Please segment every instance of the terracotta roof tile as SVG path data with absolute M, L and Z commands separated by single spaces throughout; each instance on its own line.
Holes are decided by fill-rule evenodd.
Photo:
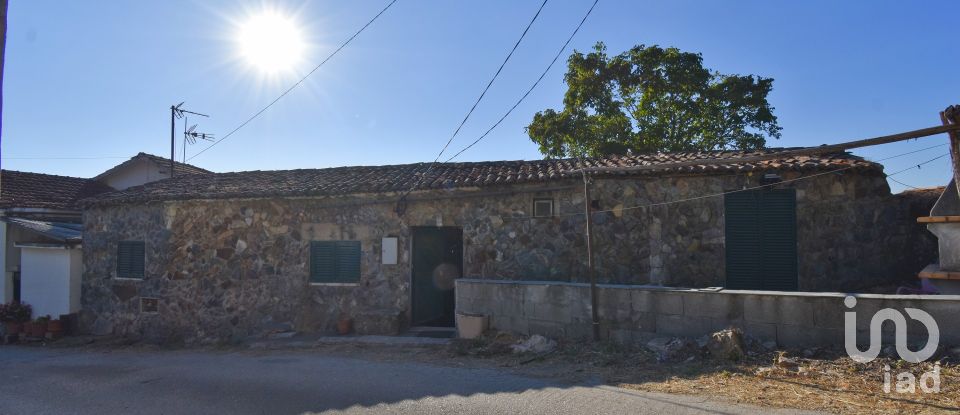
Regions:
M 109 204 L 140 201 L 285 196 L 306 196 L 385 192 L 402 192 L 416 186 L 415 190 L 446 189 L 460 187 L 477 187 L 540 182 L 579 177 L 577 160 L 569 159 L 552 160 L 440 163 L 426 175 L 429 163 L 397 165 L 340 167 L 335 168 L 239 172 L 181 176 L 99 196 L 89 201 L 95 204 Z M 584 160 L 586 166 L 601 167 L 628 167 L 705 159 L 730 161 L 723 164 L 674 167 L 636 172 L 615 172 L 594 174 L 598 176 L 641 176 L 671 174 L 718 174 L 765 170 L 809 171 L 853 167 L 880 171 L 883 166 L 846 153 L 797 157 L 750 163 L 738 163 L 736 159 L 748 156 L 788 150 L 784 149 L 769 149 L 758 151 L 733 151 L 665 153 L 615 156 Z
M 115 190 L 108 186 L 90 179 L 6 170 L 1 170 L 0 175 L 0 208 L 40 208 L 74 210 L 79 209 L 78 200 Z

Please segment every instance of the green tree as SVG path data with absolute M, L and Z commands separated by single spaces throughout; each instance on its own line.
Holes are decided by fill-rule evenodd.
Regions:
M 748 75 L 725 75 L 703 67 L 701 55 L 672 48 L 639 45 L 617 56 L 609 57 L 603 42 L 598 42 L 591 53 L 585 54 L 576 51 L 570 56 L 565 81 L 568 86 L 562 111 L 550 109 L 537 113 L 527 128 L 528 136 L 537 144 L 545 157 L 552 158 L 666 151 L 683 151 L 764 148 L 767 137 L 779 138 L 781 129 L 767 99 L 774 79 Z

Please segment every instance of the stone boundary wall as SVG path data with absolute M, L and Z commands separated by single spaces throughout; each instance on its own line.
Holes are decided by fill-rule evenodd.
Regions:
M 598 284 L 598 295 L 602 337 L 620 342 L 643 342 L 662 336 L 697 337 L 733 326 L 743 329 L 745 333 L 765 341 L 773 340 L 783 347 L 835 346 L 842 348 L 844 343 L 844 312 L 856 311 L 859 344 L 868 344 L 870 321 L 875 312 L 883 308 L 892 308 L 903 312 L 903 308 L 917 308 L 930 313 L 939 325 L 941 345 L 960 345 L 960 319 L 956 318 L 960 305 L 960 296 L 923 296 L 856 294 L 857 304 L 852 310 L 843 305 L 846 294 L 829 293 L 750 291 L 711 289 L 679 289 L 648 286 Z M 568 339 L 591 337 L 590 285 L 582 283 L 461 279 L 456 284 L 457 312 L 488 315 L 491 328 Z M 928 335 L 922 324 L 907 317 L 909 344 L 925 344 Z M 884 344 L 892 344 L 894 325 L 886 322 L 883 326 Z

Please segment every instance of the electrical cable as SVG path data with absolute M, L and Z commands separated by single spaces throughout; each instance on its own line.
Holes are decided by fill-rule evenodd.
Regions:
M 531 93 L 545 77 L 553 66 L 569 45 L 572 40 L 581 28 L 596 6 L 599 0 L 595 0 L 574 30 L 546 68 L 539 77 L 511 108 L 495 123 L 478 138 L 468 145 L 446 160 L 444 163 L 449 162 L 481 141 L 504 121 Z
M 317 65 L 299 80 L 283 92 L 276 98 L 260 110 L 254 114 L 231 131 L 204 149 L 186 159 L 185 161 L 192 160 L 231 136 L 263 113 L 301 84 L 316 71 L 342 50 L 392 6 L 398 0 L 392 0 L 378 13 Z
M 411 173 L 420 177 L 412 187 L 401 196 L 401 199 L 405 197 L 423 182 L 424 178 L 432 171 L 444 153 L 463 127 L 500 74 L 507 63 L 513 55 L 528 32 L 541 13 L 548 1 L 544 0 L 535 14 L 525 28 L 521 35 L 517 40 L 510 51 L 486 86 L 458 126 L 437 155 L 422 174 L 418 171 Z

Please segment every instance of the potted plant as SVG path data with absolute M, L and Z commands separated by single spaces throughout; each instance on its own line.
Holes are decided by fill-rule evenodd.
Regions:
M 343 335 L 349 334 L 352 330 L 352 319 L 348 316 L 342 314 L 339 319 L 337 323 L 337 330 L 338 334 Z
M 37 318 L 33 323 L 30 332 L 28 333 L 30 337 L 41 338 L 45 337 L 50 319 L 50 315 L 46 315 Z
M 51 339 L 56 339 L 61 338 L 64 330 L 62 322 L 58 319 L 52 319 L 48 322 L 47 329 L 47 337 Z
M 0 320 L 5 324 L 8 335 L 17 335 L 21 333 L 23 328 L 23 324 L 29 321 L 32 314 L 32 307 L 28 304 L 15 301 L 7 304 L 0 304 Z

